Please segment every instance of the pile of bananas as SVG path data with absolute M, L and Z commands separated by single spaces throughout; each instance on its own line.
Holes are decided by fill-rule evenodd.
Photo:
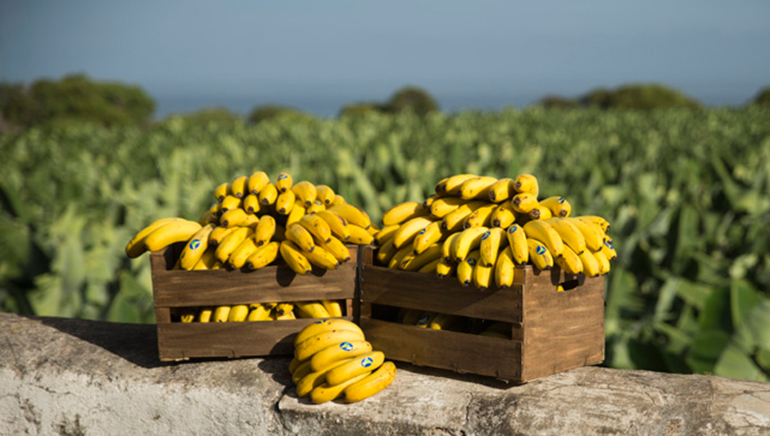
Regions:
M 133 259 L 146 251 L 156 251 L 176 242 L 187 242 L 174 269 L 196 270 L 228 267 L 256 270 L 272 263 L 280 256 L 297 274 L 307 274 L 315 266 L 331 271 L 351 257 L 345 243 L 368 245 L 373 241 L 373 236 L 378 230 L 364 211 L 347 203 L 329 187 L 304 181 L 294 184 L 291 174 L 280 173 L 273 184 L 265 172 L 257 171 L 248 177 L 241 176 L 216 188 L 214 194 L 217 201 L 196 222 L 179 218 L 167 218 L 156 221 L 140 231 L 126 246 L 126 254 Z
M 511 339 L 512 324 L 508 323 L 491 321 L 433 312 L 415 309 L 407 309 L 403 308 L 399 310 L 396 321 L 402 324 L 438 330 L 444 330 L 507 339 Z
M 230 306 L 226 305 L 213 307 L 191 308 L 179 308 L 172 315 L 174 320 L 178 320 L 185 323 L 196 322 L 235 322 L 281 320 L 303 318 L 320 318 L 343 317 L 342 302 L 335 300 L 323 300 L 319 301 L 311 301 L 275 303 L 257 303 L 236 305 Z
M 534 176 L 525 173 L 513 179 L 505 178 L 482 177 L 470 174 L 462 174 L 445 178 L 437 183 L 434 194 L 422 202 L 404 202 L 389 209 L 383 216 L 383 228 L 374 235 L 379 247 L 376 261 L 391 268 L 435 274 L 443 278 L 454 274 L 465 287 L 471 284 L 483 290 L 495 284 L 502 289 L 513 284 L 515 266 L 529 263 L 541 270 L 548 270 L 556 264 L 569 274 L 583 274 L 589 277 L 607 274 L 610 269 L 610 261 L 616 259 L 616 253 L 608 236 L 609 224 L 604 218 L 597 216 L 583 216 L 571 217 L 571 205 L 562 197 L 554 197 L 538 200 L 539 184 Z
M 397 367 L 391 362 L 385 362 L 383 352 L 373 351 L 370 343 L 365 341 L 364 333 L 355 323 L 342 319 L 325 319 L 309 325 L 299 332 L 295 340 L 295 355 L 289 366 L 297 393 L 301 397 L 309 396 L 313 403 L 322 403 L 334 400 L 343 395 L 346 402 L 357 402 L 376 394 L 391 384 L 395 377 Z

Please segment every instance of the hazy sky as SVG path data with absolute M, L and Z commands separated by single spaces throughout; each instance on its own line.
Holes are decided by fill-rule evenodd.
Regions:
M 172 1 L 0 0 L 0 79 L 28 82 L 40 77 L 57 78 L 67 73 L 82 72 L 99 79 L 113 79 L 141 85 L 160 101 L 184 100 L 226 104 L 237 99 L 282 102 L 312 106 L 311 102 L 385 99 L 394 89 L 407 84 L 421 85 L 438 97 L 444 107 L 524 105 L 550 92 L 576 96 L 601 85 L 610 87 L 629 82 L 663 82 L 710 104 L 742 104 L 770 82 L 770 1 L 655 0 L 545 1 L 311 1 Z

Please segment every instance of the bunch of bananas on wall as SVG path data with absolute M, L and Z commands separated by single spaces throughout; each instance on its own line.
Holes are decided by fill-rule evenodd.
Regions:
M 179 321 L 184 323 L 199 322 L 205 323 L 210 322 L 234 322 L 257 321 L 284 320 L 303 318 L 326 318 L 343 316 L 343 301 L 331 300 L 286 302 L 274 303 L 257 303 L 233 305 L 224 305 L 212 307 L 189 307 L 175 309 L 172 313 L 172 321 Z
M 512 324 L 508 323 L 484 320 L 422 310 L 401 308 L 396 317 L 396 321 L 402 324 L 415 326 L 428 329 L 451 331 L 507 339 L 511 339 Z
M 383 216 L 382 228 L 374 235 L 379 247 L 376 261 L 391 268 L 433 274 L 440 277 L 455 276 L 464 286 L 473 285 L 483 290 L 494 285 L 500 288 L 510 287 L 513 283 L 516 265 L 530 264 L 540 270 L 548 270 L 557 265 L 569 274 L 582 274 L 591 277 L 607 274 L 610 269 L 610 261 L 616 260 L 616 252 L 608 235 L 609 223 L 600 216 L 571 216 L 571 204 L 561 196 L 538 199 L 539 185 L 537 178 L 526 173 L 513 178 L 498 178 L 461 174 L 445 178 L 436 184 L 435 193 L 422 202 L 404 202 L 389 209 Z
M 230 268 L 255 270 L 271 264 L 279 257 L 298 274 L 307 274 L 315 266 L 329 270 L 335 269 L 342 263 L 351 259 L 346 244 L 368 245 L 373 241 L 373 236 L 378 230 L 364 211 L 347 203 L 327 185 L 315 185 L 307 181 L 294 182 L 290 173 L 280 173 L 273 182 L 264 171 L 256 171 L 250 176 L 240 176 L 228 183 L 223 183 L 214 190 L 216 202 L 202 214 L 197 222 L 180 218 L 168 218 L 157 220 L 139 232 L 126 246 L 126 254 L 133 259 L 146 251 L 158 251 L 171 244 L 186 242 L 175 268 L 187 270 Z
M 391 362 L 385 362 L 383 352 L 373 350 L 371 344 L 365 340 L 363 332 L 355 323 L 342 319 L 325 319 L 309 325 L 299 332 L 295 340 L 295 355 L 289 366 L 297 393 L 301 397 L 309 396 L 312 403 L 323 403 L 343 397 L 346 402 L 357 402 L 376 394 L 391 384 L 396 374 L 396 366 Z

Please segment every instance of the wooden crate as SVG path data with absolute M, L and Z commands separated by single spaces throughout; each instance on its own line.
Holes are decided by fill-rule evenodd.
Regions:
M 558 268 L 543 273 L 529 266 L 516 268 L 514 285 L 506 289 L 491 288 L 485 291 L 472 287 L 463 287 L 454 277 L 440 279 L 432 275 L 390 269 L 372 264 L 376 251 L 371 247 L 363 247 L 360 258 L 361 324 L 367 339 L 375 349 L 383 351 L 388 359 L 408 362 L 418 365 L 452 370 L 461 373 L 474 373 L 519 383 L 586 365 L 599 364 L 604 360 L 604 277 L 567 276 Z M 449 331 L 434 330 L 378 319 L 372 313 L 381 306 L 416 309 L 510 323 L 512 336 L 510 340 Z M 561 284 L 566 290 L 560 293 L 556 287 Z
M 352 260 L 344 263 L 338 269 L 329 271 L 314 268 L 313 274 L 297 275 L 286 265 L 270 265 L 255 271 L 229 270 L 224 269 L 195 271 L 172 270 L 184 244 L 177 244 L 150 255 L 160 361 L 175 361 L 198 357 L 230 357 L 280 355 L 293 355 L 293 336 L 316 319 L 306 319 L 248 322 L 202 323 L 184 323 L 172 321 L 172 312 L 178 308 L 276 302 L 308 301 L 325 299 L 345 301 L 343 318 L 358 321 L 357 246 L 348 245 Z

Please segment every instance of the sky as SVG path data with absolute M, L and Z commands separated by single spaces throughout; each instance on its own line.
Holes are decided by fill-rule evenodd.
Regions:
M 507 106 L 523 107 L 550 93 L 574 97 L 598 87 L 616 87 L 625 83 L 656 82 L 672 86 L 709 105 L 743 105 L 770 81 L 770 1 L 657 0 L 537 1 L 363 1 L 196 1 L 0 0 L 0 80 L 30 82 L 40 78 L 57 78 L 70 73 L 84 73 L 98 80 L 114 80 L 140 85 L 158 101 L 157 115 L 223 104 L 241 113 L 260 103 L 288 104 L 324 116 L 333 116 L 342 104 L 358 101 L 384 101 L 399 87 L 413 84 L 424 88 L 436 97 L 444 110 L 495 109 Z

